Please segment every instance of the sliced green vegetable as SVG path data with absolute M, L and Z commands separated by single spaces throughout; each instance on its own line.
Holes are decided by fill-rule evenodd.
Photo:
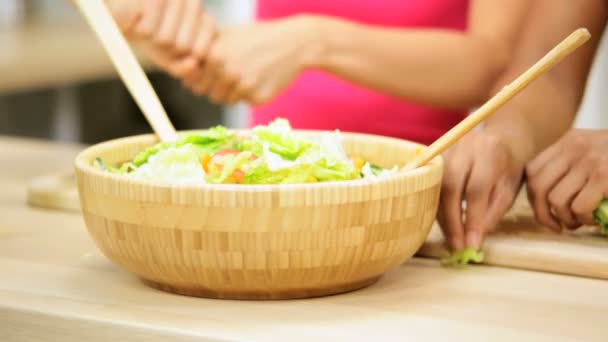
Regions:
M 608 235 L 608 199 L 606 199 L 601 202 L 599 206 L 594 212 L 594 216 L 595 220 L 600 227 L 600 232 L 605 235 Z
M 379 166 L 374 164 L 370 164 L 370 169 L 371 167 L 372 172 L 375 176 L 379 176 L 383 169 L 383 168 Z
M 448 257 L 441 259 L 441 264 L 445 266 L 462 266 L 466 265 L 470 263 L 481 263 L 483 260 L 483 253 L 479 250 L 472 248 L 465 248 L 465 249 L 453 252 Z
M 93 165 L 93 166 L 98 168 L 103 171 L 107 171 L 107 169 L 104 162 L 101 158 L 98 157 L 94 160 Z

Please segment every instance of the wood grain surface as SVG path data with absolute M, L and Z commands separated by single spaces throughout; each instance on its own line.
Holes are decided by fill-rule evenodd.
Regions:
M 0 341 L 147 341 L 404 341 L 606 341 L 605 321 L 608 316 L 608 284 L 599 280 L 486 266 L 476 266 L 461 270 L 444 269 L 434 260 L 416 258 L 389 273 L 374 285 L 352 293 L 316 299 L 273 302 L 249 302 L 203 299 L 169 294 L 144 285 L 135 277 L 117 267 L 101 254 L 87 233 L 81 214 L 29 207 L 26 203 L 28 182 L 34 177 L 61 171 L 73 161 L 79 147 L 58 145 L 0 137 L 0 220 Z
M 483 246 L 484 254 L 484 263 L 491 265 L 566 274 L 580 276 L 603 279 L 608 279 L 608 238 L 599 234 L 597 227 L 584 227 L 574 231 L 565 231 L 561 234 L 557 234 L 542 226 L 534 220 L 534 214 L 528 202 L 525 192 L 522 192 L 498 229 L 484 240 Z M 418 255 L 428 257 L 439 258 L 448 254 L 442 233 L 436 224 Z

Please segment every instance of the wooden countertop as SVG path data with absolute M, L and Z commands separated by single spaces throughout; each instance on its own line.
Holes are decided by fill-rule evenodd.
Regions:
M 117 77 L 117 73 L 102 46 L 88 26 L 81 19 L 69 19 L 64 22 L 51 22 L 37 21 L 26 23 L 18 27 L 0 30 L 1 51 L 0 55 L 0 92 L 11 92 L 74 84 L 80 82 Z M 149 69 L 150 65 L 146 60 L 142 59 L 142 63 Z
M 376 285 L 354 293 L 312 300 L 273 302 L 248 302 L 209 300 L 172 295 L 145 287 L 135 278 L 112 264 L 100 254 L 88 236 L 80 215 L 30 208 L 25 205 L 27 183 L 32 177 L 69 168 L 79 147 L 0 137 L 0 278 L 0 341 L 109 341 L 114 340 L 145 341 L 233 341 L 254 340 L 307 341 L 376 340 L 385 341 L 405 340 L 496 341 L 607 341 L 608 335 L 605 325 L 608 314 L 608 282 L 598 280 L 481 266 L 461 270 L 443 269 L 433 260 L 415 259 L 387 275 Z

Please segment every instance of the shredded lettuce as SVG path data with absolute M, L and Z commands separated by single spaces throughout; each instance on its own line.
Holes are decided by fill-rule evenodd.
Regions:
M 311 146 L 311 142 L 295 134 L 291 131 L 291 127 L 288 121 L 284 119 L 277 119 L 266 126 L 260 126 L 254 127 L 250 145 L 254 152 L 260 152 L 260 146 L 267 146 L 268 150 L 279 155 L 286 160 L 295 160 L 307 149 Z
M 179 148 L 175 147 L 171 147 L 160 151 L 149 158 L 148 161 L 129 174 L 132 177 L 147 180 L 172 182 L 178 184 L 200 184 L 204 183 L 205 172 L 200 165 L 199 158 L 196 150 L 187 145 Z
M 133 164 L 136 166 L 140 166 L 146 163 L 150 157 L 158 153 L 163 150 L 170 148 L 175 148 L 188 145 L 192 145 L 196 148 L 197 154 L 201 155 L 207 153 L 212 153 L 217 151 L 224 145 L 230 142 L 234 135 L 235 134 L 229 132 L 224 126 L 216 126 L 201 133 L 193 134 L 189 134 L 182 137 L 175 142 L 161 142 L 141 152 L 134 157 Z
M 236 155 L 227 155 L 222 158 L 223 166 L 221 170 L 218 170 L 218 172 L 207 175 L 206 180 L 210 183 L 217 183 L 217 184 L 226 182 L 233 174 L 236 170 L 240 168 L 251 158 L 253 154 L 247 150 Z
M 378 166 L 367 163 L 362 171 L 363 160 L 355 164 L 346 153 L 342 145 L 339 131 L 311 135 L 294 132 L 287 120 L 278 118 L 266 126 L 255 126 L 248 135 L 239 136 L 220 125 L 202 132 L 183 135 L 175 142 L 161 142 L 137 154 L 132 161 L 124 164 L 117 169 L 104 164 L 101 160 L 94 161 L 95 166 L 105 171 L 128 174 L 136 178 L 184 183 L 198 183 L 290 184 L 349 180 L 363 178 L 373 178 L 392 173 L 395 170 L 385 170 Z
M 244 183 L 247 184 L 287 184 L 310 183 L 319 181 L 313 176 L 312 170 L 312 166 L 304 164 L 297 165 L 293 167 L 274 170 L 269 169 L 265 163 L 261 162 L 257 162 L 252 169 L 251 169 L 245 174 Z
M 452 267 L 457 266 L 462 266 L 466 265 L 470 263 L 479 263 L 483 262 L 484 257 L 483 252 L 474 248 L 466 248 L 462 250 L 456 251 L 445 258 L 441 259 L 441 265 L 448 266 Z
M 594 212 L 594 216 L 595 220 L 600 227 L 600 232 L 605 235 L 608 235 L 608 199 L 606 199 L 602 201 L 598 207 Z

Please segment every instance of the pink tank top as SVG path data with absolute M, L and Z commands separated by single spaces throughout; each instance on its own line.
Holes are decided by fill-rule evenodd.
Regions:
M 324 129 L 377 134 L 407 139 L 423 143 L 429 144 L 461 120 L 466 113 L 443 110 L 410 102 L 339 79 L 329 74 L 314 69 L 303 73 L 285 90 L 269 103 L 253 109 L 250 125 L 266 124 L 279 116 L 289 120 L 296 129 Z M 268 20 L 303 13 L 327 15 L 344 18 L 357 22 L 388 27 L 415 28 L 442 28 L 462 31 L 466 29 L 468 6 L 468 0 L 258 0 L 257 14 L 258 20 Z

